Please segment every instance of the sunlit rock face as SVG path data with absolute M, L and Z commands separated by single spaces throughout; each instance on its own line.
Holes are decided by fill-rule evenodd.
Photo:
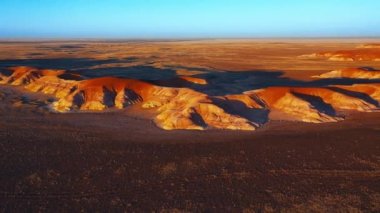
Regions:
M 380 83 L 374 83 L 372 84 L 356 84 L 348 86 L 336 86 L 339 88 L 349 91 L 358 93 L 363 94 L 367 96 L 367 100 L 369 98 L 371 98 L 379 103 L 380 103 Z
M 204 129 L 209 126 L 220 129 L 245 130 L 252 130 L 257 129 L 258 125 L 242 117 L 228 113 L 220 107 L 214 104 L 212 100 L 206 95 L 187 88 L 180 89 L 162 88 L 155 92 L 160 95 L 152 97 L 165 97 L 166 100 L 160 99 L 160 106 L 158 109 L 159 113 L 155 120 L 158 126 L 166 130 L 177 129 Z
M 42 69 L 42 70 L 31 67 L 22 66 L 20 67 L 13 67 L 9 69 L 11 71 L 11 75 L 7 76 L 2 75 L 2 81 L 0 81 L 4 84 L 17 85 L 26 85 L 34 82 L 42 77 L 56 77 L 60 75 L 64 74 L 65 70 L 56 70 Z
M 0 83 L 14 85 L 22 85 L 27 89 L 34 92 L 41 92 L 53 95 L 57 97 L 57 101 L 53 102 L 53 109 L 59 112 L 64 112 L 74 110 L 87 110 L 100 111 L 109 108 L 116 108 L 121 109 L 134 104 L 141 103 L 141 108 L 153 108 L 157 110 L 157 115 L 155 119 L 156 125 L 166 130 L 179 129 L 203 129 L 210 128 L 227 129 L 254 130 L 258 125 L 244 118 L 226 113 L 223 109 L 217 106 L 211 101 L 207 95 L 187 88 L 174 88 L 158 86 L 146 82 L 133 79 L 125 79 L 110 77 L 106 77 L 82 80 L 64 80 L 59 77 L 66 72 L 61 70 L 57 71 L 49 70 L 50 71 L 27 67 L 19 67 L 10 69 L 13 73 L 2 80 Z M 205 81 L 194 78 L 186 78 L 186 80 L 193 81 L 204 85 Z
M 319 97 L 322 101 L 330 105 L 335 109 L 350 110 L 360 111 L 365 112 L 369 112 L 377 110 L 377 103 L 368 102 L 359 97 L 355 97 L 355 95 L 345 92 L 347 91 L 335 89 L 334 86 L 330 88 L 292 88 L 295 93 L 303 94 L 315 97 Z
M 250 97 L 249 95 L 243 94 L 235 94 L 231 95 L 228 95 L 224 96 L 225 99 L 232 102 L 236 101 L 239 102 L 243 103 L 247 108 L 254 109 L 258 109 L 263 108 L 263 106 L 262 101 L 254 97 Z
M 76 89 L 72 95 L 79 97 L 80 101 L 79 102 L 81 110 L 103 110 L 107 108 L 114 107 L 121 109 L 128 105 L 134 104 L 143 100 L 149 95 L 154 88 L 154 86 L 150 84 L 138 80 L 130 79 L 123 79 L 111 77 L 102 77 L 104 78 L 99 78 L 80 81 Z
M 316 102 L 320 102 L 322 106 L 324 102 L 317 97 L 310 97 L 309 99 L 303 94 L 304 96 L 297 92 L 295 88 L 283 87 L 272 87 L 269 88 L 251 91 L 245 93 L 249 95 L 253 95 L 258 97 L 262 100 L 266 107 L 272 111 L 279 111 L 287 115 L 290 120 L 296 120 L 300 121 L 313 123 L 334 122 L 341 120 L 341 118 L 335 115 L 335 111 L 330 113 L 312 104 Z
M 52 103 L 51 108 L 57 112 L 80 111 L 103 111 L 111 108 L 120 110 L 132 105 L 141 108 L 142 113 L 146 110 L 154 111 L 154 115 L 152 118 L 158 127 L 167 130 L 185 129 L 192 130 L 201 130 L 213 128 L 218 129 L 243 130 L 255 130 L 268 120 L 267 116 L 272 114 L 281 115 L 272 119 L 300 121 L 313 123 L 336 122 L 344 119 L 338 112 L 345 110 L 349 110 L 365 112 L 370 112 L 378 110 L 380 98 L 380 84 L 374 83 L 348 85 L 338 85 L 319 87 L 300 87 L 284 86 L 278 87 L 274 86 L 245 92 L 241 94 L 232 94 L 220 96 L 211 96 L 196 90 L 192 87 L 187 88 L 188 83 L 204 85 L 208 84 L 206 80 L 193 77 L 181 77 L 164 82 L 166 84 L 180 84 L 180 87 L 173 86 L 169 87 L 163 85 L 163 81 L 157 82 L 149 82 L 133 79 L 110 77 L 105 77 L 89 79 L 84 79 L 80 75 L 62 70 L 55 70 L 39 69 L 31 67 L 15 67 L 1 74 L 0 83 L 11 85 L 22 86 L 31 92 L 39 92 L 55 96 L 57 100 Z M 366 78 L 371 79 L 378 78 L 379 71 L 362 68 L 357 69 L 346 69 L 333 71 L 317 76 L 321 78 Z
M 318 78 L 344 78 L 363 79 L 380 79 L 380 71 L 369 68 L 348 68 L 344 69 L 334 70 L 317 76 L 313 76 L 313 77 Z
M 344 90 L 340 90 L 337 88 L 332 87 L 322 88 L 312 87 L 308 88 L 294 87 L 272 87 L 264 89 L 245 92 L 246 94 L 258 96 L 270 110 L 277 110 L 289 115 L 292 119 L 307 122 L 317 123 L 328 122 L 333 122 L 341 120 L 343 119 L 336 114 L 336 110 L 352 110 L 366 112 L 376 111 L 378 108 L 378 103 L 371 100 L 367 101 L 360 97 L 353 96 Z M 373 96 L 377 96 L 377 93 L 371 91 Z

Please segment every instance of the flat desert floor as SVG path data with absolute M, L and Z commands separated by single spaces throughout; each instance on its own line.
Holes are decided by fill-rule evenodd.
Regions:
M 150 113 L 133 106 L 121 110 L 109 109 L 101 112 L 89 111 L 57 113 L 45 107 L 55 98 L 41 93 L 33 93 L 20 86 L 0 85 L 0 210 L 7 212 L 21 211 L 28 209 L 39 211 L 63 209 L 74 211 L 86 210 L 147 211 L 216 211 L 276 212 L 282 210 L 290 212 L 324 212 L 341 210 L 345 212 L 380 212 L 380 112 L 370 112 L 344 111 L 345 120 L 329 123 L 308 123 L 271 118 L 255 131 L 240 131 L 215 129 L 197 130 L 162 130 L 152 121 Z M 327 60 L 323 58 L 306 58 L 300 56 L 323 52 L 355 49 L 360 45 L 380 41 L 347 39 L 347 40 L 243 40 L 175 41 L 74 41 L 0 42 L 0 69 L 17 66 L 28 66 L 51 69 L 62 69 L 80 73 L 89 78 L 108 76 L 156 81 L 174 78 L 178 76 L 210 76 L 219 82 L 205 91 L 208 95 L 226 95 L 269 86 L 299 85 L 311 81 L 310 77 L 338 69 L 363 67 L 380 68 L 380 60 Z M 258 75 L 257 82 L 245 82 L 251 75 Z

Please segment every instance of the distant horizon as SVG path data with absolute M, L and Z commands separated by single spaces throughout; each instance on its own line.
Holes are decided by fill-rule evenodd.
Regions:
M 54 38 L 55 37 L 49 38 L 40 38 L 36 37 L 26 38 L 4 38 L 0 37 L 0 42 L 36 42 L 43 41 L 47 42 L 64 41 L 70 42 L 81 41 L 196 41 L 219 40 L 232 40 L 230 41 L 237 40 L 380 40 L 380 36 L 376 36 L 370 37 L 372 36 L 352 37 L 329 37 L 324 37 L 201 37 L 175 38 L 177 37 L 169 38 L 171 37 L 163 38 L 114 38 L 81 38 L 70 37 Z
M 52 39 L 159 39 L 236 38 L 267 38 L 348 37 L 380 37 L 380 15 L 377 10 L 380 6 L 380 2 L 372 0 L 347 0 L 343 2 L 336 0 L 323 0 L 315 1 L 293 0 L 284 1 L 280 0 L 206 0 L 202 1 L 184 0 L 179 1 L 175 0 L 130 0 L 126 1 L 120 0 L 99 1 L 85 0 L 68 0 L 62 1 L 40 0 L 1 0 L 0 5 L 0 38 L 25 39 L 33 39 L 37 38 Z

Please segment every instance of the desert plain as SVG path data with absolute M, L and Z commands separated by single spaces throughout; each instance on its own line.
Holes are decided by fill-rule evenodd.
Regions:
M 281 210 L 291 212 L 324 212 L 335 209 L 351 212 L 361 211 L 372 212 L 380 211 L 380 70 L 380 40 L 372 39 L 243 39 L 237 40 L 109 41 L 4 41 L 0 43 L 0 172 L 0 209 L 4 211 L 29 209 L 41 211 L 59 208 L 76 211 L 107 209 L 133 211 L 220 211 L 275 212 Z

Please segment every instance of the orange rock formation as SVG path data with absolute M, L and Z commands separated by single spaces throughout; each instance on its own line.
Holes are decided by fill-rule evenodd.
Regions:
M 341 120 L 342 118 L 336 115 L 335 110 L 352 110 L 366 112 L 374 111 L 378 109 L 378 103 L 369 102 L 359 97 L 355 97 L 336 90 L 332 86 L 331 88 L 327 87 L 322 88 L 312 87 L 307 88 L 295 87 L 271 87 L 269 88 L 245 92 L 245 94 L 258 96 L 265 104 L 270 109 L 280 111 L 288 115 L 293 120 L 298 120 L 306 122 L 318 123 L 325 122 L 333 122 Z M 378 97 L 378 93 L 380 92 L 380 87 L 375 87 L 370 91 L 372 95 Z M 347 87 L 348 90 L 355 91 L 355 88 Z
M 317 76 L 313 76 L 313 77 L 318 78 L 345 78 L 364 79 L 380 79 L 380 71 L 368 68 L 345 68 L 347 69 L 334 70 Z
M 202 130 L 208 128 L 243 130 L 253 130 L 261 125 L 250 117 L 244 115 L 261 110 L 280 113 L 285 116 L 277 119 L 294 120 L 316 123 L 329 122 L 335 122 L 343 119 L 335 111 L 340 110 L 351 110 L 369 112 L 377 110 L 380 99 L 380 84 L 358 84 L 350 86 L 306 87 L 271 87 L 244 92 L 243 94 L 235 94 L 213 97 L 186 87 L 165 87 L 139 80 L 110 77 L 105 77 L 90 79 L 82 79 L 78 74 L 71 74 L 62 70 L 50 70 L 27 67 L 13 67 L 9 75 L 1 75 L 1 84 L 20 85 L 33 92 L 41 92 L 53 95 L 58 99 L 52 104 L 52 109 L 59 112 L 82 110 L 104 110 L 108 108 L 122 109 L 130 105 L 136 105 L 144 109 L 154 109 L 156 113 L 154 119 L 157 126 L 165 130 L 182 129 L 193 129 Z M 321 78 L 328 77 L 373 78 L 377 76 L 379 71 L 363 69 L 348 69 L 322 74 Z M 191 77 L 185 77 L 186 81 L 202 84 L 206 84 L 204 80 Z M 232 109 L 237 103 L 240 108 Z
M 66 72 L 59 70 L 44 70 L 28 67 L 18 67 L 10 69 L 13 73 L 9 76 L 3 76 L 1 83 L 13 85 L 22 85 L 26 88 L 34 92 L 41 92 L 54 95 L 59 99 L 52 106 L 56 111 L 63 112 L 77 109 L 84 110 L 104 110 L 111 107 L 115 107 L 121 109 L 132 104 L 141 103 L 142 108 L 157 108 L 156 124 L 160 127 L 167 130 L 176 129 L 204 129 L 208 127 L 226 129 L 254 130 L 258 125 L 244 118 L 226 113 L 223 109 L 214 104 L 208 96 L 199 92 L 186 88 L 174 88 L 157 86 L 146 82 L 133 79 L 125 79 L 110 77 L 82 80 L 65 80 L 58 77 Z

